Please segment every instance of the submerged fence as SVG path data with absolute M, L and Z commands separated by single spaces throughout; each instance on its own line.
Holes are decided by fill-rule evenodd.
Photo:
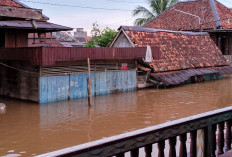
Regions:
M 217 110 L 181 119 L 150 127 L 134 131 L 111 137 L 88 143 L 72 147 L 41 155 L 37 157 L 53 157 L 57 156 L 86 157 L 100 157 L 109 156 L 124 157 L 126 153 L 133 157 L 138 157 L 139 155 L 140 148 L 144 148 L 146 157 L 151 157 L 154 149 L 152 144 L 158 143 L 158 157 L 164 157 L 165 141 L 168 141 L 169 145 L 169 157 L 177 157 L 175 156 L 186 157 L 187 155 L 186 143 L 187 137 L 187 133 L 191 134 L 190 135 L 190 157 L 197 157 L 197 151 L 202 151 L 204 157 L 216 157 L 216 155 L 220 155 L 225 153 L 223 148 L 226 147 L 225 151 L 229 151 L 231 148 L 231 133 L 232 111 L 232 107 L 228 107 L 226 108 Z M 178 156 L 176 148 L 177 141 L 177 137 L 179 137 L 180 143 L 179 152 Z M 197 133 L 203 132 L 203 136 L 197 138 Z M 196 145 L 201 139 L 204 143 Z M 225 140 L 224 137 L 224 128 L 225 130 Z M 216 130 L 218 132 L 216 135 Z

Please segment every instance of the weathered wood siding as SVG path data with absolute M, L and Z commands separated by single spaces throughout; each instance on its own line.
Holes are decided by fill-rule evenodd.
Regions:
M 87 97 L 87 82 L 88 74 L 86 73 L 78 73 L 80 74 L 75 74 L 60 76 L 50 76 L 40 77 L 40 95 L 39 102 L 42 103 L 51 102 L 61 100 L 67 100 L 68 98 L 72 99 L 81 98 Z M 135 90 L 137 85 L 136 74 L 136 70 L 129 70 L 127 71 L 112 71 L 91 73 L 91 83 L 92 95 L 103 95 L 112 93 L 117 92 L 123 92 Z
M 38 102 L 39 100 L 39 95 L 38 90 L 39 92 L 38 85 L 39 73 L 34 70 L 38 68 L 37 67 L 29 65 L 30 64 L 19 62 L 14 62 L 10 61 L 12 62 L 4 62 L 5 64 L 13 68 L 10 68 L 2 65 L 0 65 L 0 95 L 14 98 L 18 98 L 24 100 L 29 100 Z M 11 69 L 14 68 L 16 69 Z M 26 72 L 23 71 L 28 71 Z
M 6 48 L 21 47 L 27 47 L 28 45 L 28 33 L 22 30 L 18 31 L 12 30 L 8 30 L 10 31 L 5 31 L 5 46 Z
M 121 33 L 118 38 L 112 46 L 113 47 L 133 47 L 133 46 L 129 41 L 127 37 L 126 38 L 125 34 Z

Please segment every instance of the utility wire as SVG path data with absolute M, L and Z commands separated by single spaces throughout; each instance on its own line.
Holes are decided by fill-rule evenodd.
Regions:
M 130 12 L 134 10 L 125 9 L 121 9 L 115 8 L 116 9 L 112 8 L 96 7 L 82 6 L 74 5 L 60 4 L 56 3 L 42 2 L 37 1 L 25 0 L 20 0 L 20 1 L 32 3 L 38 4 L 42 4 L 56 6 L 66 7 L 79 8 L 87 9 L 102 10 L 106 10 L 115 11 L 113 10 L 120 11 L 128 11 Z
M 136 4 L 141 3 L 147 3 L 145 2 L 134 2 L 128 1 L 114 0 L 104 0 L 107 1 L 115 2 L 124 3 L 132 3 Z
M 1 62 L 0 61 L 0 65 L 2 65 L 8 68 L 19 71 L 25 73 L 27 73 L 39 75 L 39 73 L 27 71 L 17 68 L 10 66 Z

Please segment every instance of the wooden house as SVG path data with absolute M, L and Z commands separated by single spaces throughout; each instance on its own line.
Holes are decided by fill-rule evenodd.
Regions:
M 146 52 L 146 48 L 86 48 L 64 47 L 55 47 L 52 43 L 54 40 L 51 32 L 71 30 L 71 28 L 47 22 L 48 17 L 44 16 L 40 10 L 30 8 L 15 0 L 0 0 L 0 88 L 0 95 L 10 97 L 42 103 L 79 98 L 83 98 L 88 96 L 87 89 L 88 68 L 87 59 L 90 58 L 91 76 L 91 89 L 93 96 L 135 90 L 137 86 L 136 69 L 136 60 L 145 57 Z
M 211 38 L 209 34 L 205 32 L 172 31 L 170 30 L 155 29 L 151 28 L 132 26 L 121 26 L 117 35 L 111 44 L 111 47 L 143 47 L 147 46 L 156 47 L 156 50 L 160 56 L 158 59 L 154 59 L 152 62 L 146 63 L 143 59 L 138 62 L 144 66 L 137 67 L 140 69 L 149 73 L 150 77 L 147 77 L 151 83 L 153 79 L 158 83 L 162 83 L 166 85 L 174 85 L 182 83 L 194 77 L 198 77 L 198 80 L 194 81 L 206 80 L 210 80 L 208 74 L 217 74 L 217 76 L 228 73 L 232 73 L 232 68 L 231 68 L 219 49 Z
M 181 1 L 170 7 L 165 11 L 144 25 L 144 27 L 159 29 L 164 29 L 180 31 L 202 31 L 210 33 L 211 37 L 228 60 L 232 61 L 231 59 L 232 51 L 232 9 L 224 5 L 216 0 L 190 0 L 188 1 Z

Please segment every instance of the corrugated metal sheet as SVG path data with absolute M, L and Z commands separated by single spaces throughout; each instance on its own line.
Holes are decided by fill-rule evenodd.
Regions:
M 69 96 L 71 98 L 69 99 L 83 98 L 88 96 L 87 91 L 87 82 L 88 74 L 86 73 L 81 73 L 79 74 L 75 74 L 63 76 L 40 77 L 40 103 L 55 102 L 53 101 L 63 100 L 67 100 Z M 93 96 L 96 95 L 104 95 L 116 92 L 123 92 L 135 90 L 137 85 L 136 74 L 136 70 L 127 70 L 129 71 L 101 72 L 91 73 L 91 90 Z
M 40 77 L 40 99 L 39 97 L 40 103 L 44 103 L 57 101 L 62 100 L 66 100 L 68 99 L 69 89 L 69 76 L 54 76 L 50 77 Z
M 167 72 L 161 73 L 152 73 L 151 76 L 157 80 L 164 83 L 167 86 L 172 85 L 176 85 L 184 82 L 185 81 L 186 81 L 193 76 L 200 75 L 213 74 L 218 73 L 222 75 L 225 74 L 231 74 L 232 72 L 232 67 L 230 66 L 225 66 L 223 67 L 216 67 L 200 69 L 193 69 L 178 71 Z
M 47 22 L 36 21 L 37 27 L 37 29 L 34 28 L 31 22 L 32 21 L 24 21 L 16 20 L 13 20 L 9 21 L 0 21 L 0 28 L 17 29 L 26 29 L 31 30 L 33 31 L 31 32 L 40 30 L 47 31 L 66 31 L 74 29 L 69 27 L 68 27 L 55 24 Z
M 63 61 L 76 61 L 87 60 L 87 58 L 89 58 L 93 60 L 102 60 L 125 59 L 140 59 L 145 57 L 146 53 L 146 47 L 132 48 L 80 48 L 72 47 L 74 48 L 62 47 L 36 47 L 34 48 L 1 48 L 0 51 L 0 60 L 8 60 L 25 61 L 29 61 L 34 65 L 48 66 L 52 66 L 56 64 L 56 62 Z M 155 47 L 152 47 L 152 52 L 154 60 L 155 59 L 159 59 L 161 56 L 159 49 Z

